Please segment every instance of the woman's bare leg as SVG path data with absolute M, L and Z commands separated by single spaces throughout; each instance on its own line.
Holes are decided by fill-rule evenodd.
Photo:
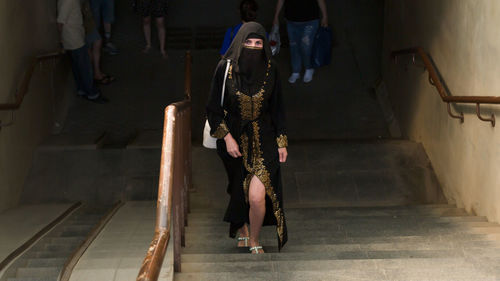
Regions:
M 151 46 L 151 16 L 149 16 L 143 18 L 143 28 L 146 44 L 146 45 L 143 51 L 146 53 L 150 50 Z
M 167 58 L 167 56 L 165 48 L 166 30 L 165 31 L 164 17 L 160 17 L 156 18 L 156 23 L 159 41 L 160 43 L 160 51 L 163 57 L 163 58 Z
M 265 201 L 265 187 L 261 181 L 255 176 L 253 176 L 250 183 L 249 192 L 249 196 L 250 210 L 249 214 L 250 224 L 250 247 L 259 246 L 259 237 L 263 222 L 266 210 Z M 259 250 L 259 253 L 263 253 L 263 250 Z

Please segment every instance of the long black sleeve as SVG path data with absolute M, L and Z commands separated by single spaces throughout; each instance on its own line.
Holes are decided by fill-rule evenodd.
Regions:
M 279 148 L 288 146 L 288 142 L 286 128 L 286 122 L 285 113 L 282 95 L 282 91 L 279 73 L 277 69 L 275 75 L 276 78 L 272 95 L 270 103 L 270 111 L 273 123 L 276 129 L 276 140 Z
M 229 132 L 229 130 L 224 119 L 224 108 L 221 104 L 221 98 L 224 76 L 226 68 L 227 61 L 221 60 L 217 66 L 212 80 L 211 87 L 207 104 L 206 108 L 207 118 L 211 128 L 211 135 L 216 138 L 224 138 Z

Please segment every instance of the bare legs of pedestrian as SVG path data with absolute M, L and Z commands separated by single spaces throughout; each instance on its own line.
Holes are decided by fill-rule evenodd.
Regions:
M 259 241 L 259 237 L 263 222 L 266 211 L 265 200 L 265 187 L 261 181 L 255 176 L 253 176 L 250 183 L 249 192 L 249 197 L 250 209 L 249 213 L 250 227 L 250 247 L 260 246 Z M 265 252 L 261 249 L 257 249 L 258 253 L 262 253 Z
M 163 58 L 167 58 L 167 55 L 165 46 L 166 32 L 164 20 L 164 17 L 157 17 L 155 20 L 157 29 L 159 42 L 160 46 L 160 51 Z M 143 28 L 146 44 L 146 45 L 143 51 L 144 53 L 148 53 L 150 51 L 151 47 L 151 16 L 148 16 L 143 18 Z
M 156 18 L 156 23 L 160 45 L 160 51 L 162 55 L 162 56 L 165 60 L 167 57 L 166 51 L 165 48 L 166 30 L 165 28 L 164 17 L 160 17 Z
M 146 44 L 146 45 L 143 51 L 144 53 L 148 53 L 151 48 L 151 16 L 149 16 L 143 18 L 143 28 Z
M 89 52 L 90 52 L 90 55 L 93 66 L 94 79 L 97 80 L 101 80 L 104 76 L 104 74 L 102 73 L 100 65 L 101 57 L 102 39 L 98 39 L 100 40 L 97 40 L 92 43 L 92 47 Z

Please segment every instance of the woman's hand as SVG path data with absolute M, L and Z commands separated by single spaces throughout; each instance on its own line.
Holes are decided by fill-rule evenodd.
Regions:
M 279 156 L 279 162 L 283 163 L 286 162 L 288 153 L 287 154 L 287 150 L 286 147 L 282 147 L 284 148 L 278 148 Z
M 236 141 L 229 132 L 224 138 L 225 141 L 228 154 L 234 158 L 237 158 L 242 156 L 239 150 L 239 147 Z

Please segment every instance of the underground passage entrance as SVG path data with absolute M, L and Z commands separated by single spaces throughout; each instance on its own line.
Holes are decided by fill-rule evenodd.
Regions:
M 0 148 L 3 159 L 0 168 L 0 280 L 416 280 L 496 280 L 500 275 L 497 264 L 500 257 L 497 202 L 498 134 L 495 130 L 498 97 L 490 97 L 496 90 L 495 65 L 499 45 L 490 26 L 497 26 L 499 4 L 466 0 L 460 2 L 340 0 L 324 1 L 332 34 L 331 63 L 316 69 L 312 81 L 303 82 L 304 70 L 295 84 L 288 81 L 292 73 L 291 40 L 283 13 L 279 15 L 280 52 L 274 57 L 285 109 L 288 159 L 280 165 L 283 210 L 288 231 L 288 242 L 279 250 L 276 226 L 264 226 L 259 240 L 265 254 L 252 255 L 247 247 L 238 247 L 238 240 L 229 237 L 229 224 L 223 221 L 230 198 L 227 193 L 228 177 L 216 151 L 202 146 L 207 101 L 227 27 L 240 23 L 237 1 L 169 1 L 165 19 L 167 59 L 161 57 L 155 19 L 152 23 L 152 47 L 144 54 L 143 19 L 128 1 L 116 1 L 111 40 L 118 48 L 118 54 L 102 53 L 102 69 L 117 79 L 98 88 L 110 101 L 106 104 L 95 104 L 76 95 L 68 55 L 57 52 L 38 57 L 26 68 L 19 54 L 0 55 L 8 67 L 8 83 L 21 83 L 16 96 L 0 94 Z M 9 32 L 28 35 L 22 24 L 38 21 L 39 29 L 29 28 L 30 34 L 48 30 L 52 41 L 35 34 L 32 48 L 16 35 L 6 45 L 27 57 L 53 46 L 58 35 L 53 21 L 58 11 L 39 3 L 31 11 L 41 16 L 19 19 Z M 276 1 L 258 1 L 257 21 L 271 34 Z M 9 13 L 20 8 L 13 3 L 4 6 Z

